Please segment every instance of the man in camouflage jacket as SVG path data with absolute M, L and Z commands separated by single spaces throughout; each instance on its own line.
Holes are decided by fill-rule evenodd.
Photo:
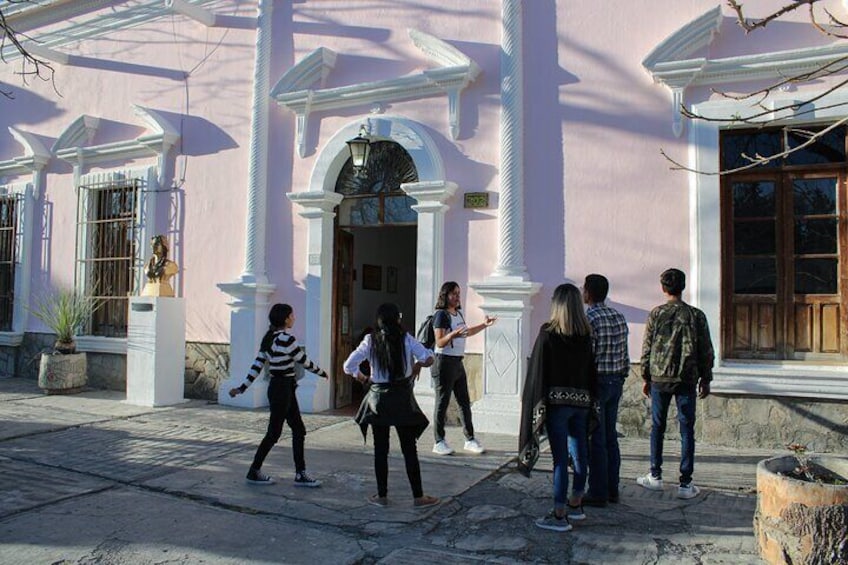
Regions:
M 646 326 L 641 361 L 644 396 L 651 398 L 652 418 L 651 442 L 651 472 L 637 479 L 638 484 L 649 490 L 662 490 L 663 441 L 671 398 L 675 398 L 681 438 L 681 458 L 678 497 L 684 499 L 694 498 L 700 491 L 692 482 L 695 442 L 694 433 L 696 398 L 704 398 L 709 395 L 714 355 L 707 320 L 702 311 L 685 303 L 681 298 L 685 283 L 685 274 L 677 269 L 668 269 L 661 274 L 660 281 L 668 302 L 651 310 Z

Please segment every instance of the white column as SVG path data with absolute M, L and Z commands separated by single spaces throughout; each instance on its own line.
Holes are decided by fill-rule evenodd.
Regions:
M 306 330 L 304 335 L 298 336 L 310 356 L 334 378 L 332 362 L 333 285 L 334 209 L 341 203 L 343 195 L 332 192 L 288 192 L 287 197 L 302 208 L 297 214 L 308 220 L 307 265 L 307 274 L 305 283 L 307 299 L 306 308 Z M 319 412 L 333 407 L 333 385 L 311 373 L 307 374 L 300 382 L 297 392 L 301 410 L 305 412 Z
M 273 0 L 259 0 L 257 8 L 257 25 L 250 140 L 244 268 L 238 280 L 230 283 L 221 283 L 216 286 L 235 299 L 228 304 L 232 307 L 230 326 L 230 377 L 219 385 L 219 404 L 256 407 L 267 405 L 265 392 L 267 385 L 258 379 L 247 393 L 232 399 L 228 396 L 228 390 L 242 381 L 267 326 L 268 297 L 275 291 L 275 286 L 268 284 L 266 258 L 268 129 L 268 116 L 270 84 L 269 76 L 272 41 L 271 26 L 273 6 Z
M 416 301 L 414 327 L 406 328 L 414 334 L 427 315 L 432 314 L 439 288 L 443 281 L 444 263 L 444 219 L 449 207 L 446 203 L 456 192 L 457 184 L 446 181 L 430 181 L 402 184 L 401 189 L 418 202 L 411 207 L 418 213 L 417 226 Z M 430 381 L 429 369 L 424 369 L 416 384 L 415 393 L 420 406 L 425 413 L 432 413 L 435 403 L 434 393 Z
M 481 307 L 485 313 L 499 318 L 498 323 L 487 329 L 484 341 L 483 396 L 474 406 L 475 428 L 485 431 L 518 434 L 521 405 L 521 395 L 529 349 L 530 298 L 537 293 L 541 285 L 529 281 L 524 258 L 523 92 L 522 52 L 523 38 L 523 0 L 503 0 L 502 9 L 503 30 L 502 34 L 501 85 L 501 183 L 499 195 L 498 234 L 498 263 L 494 272 L 483 282 L 469 285 L 485 299 Z

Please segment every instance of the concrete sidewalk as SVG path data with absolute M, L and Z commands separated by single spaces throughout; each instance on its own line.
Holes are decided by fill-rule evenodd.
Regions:
M 424 510 L 414 509 L 398 445 L 392 445 L 388 508 L 367 505 L 365 497 L 375 491 L 371 442 L 364 446 L 358 427 L 346 416 L 307 415 L 307 462 L 310 473 L 323 481 L 321 489 L 295 488 L 288 429 L 262 469 L 278 480 L 273 486 L 250 486 L 243 476 L 267 424 L 267 410 L 242 410 L 197 400 L 161 409 L 126 405 L 122 392 L 90 391 L 71 396 L 44 396 L 30 379 L 0 379 L 0 562 L 5 564 L 176 563 L 481 563 L 760 563 L 751 529 L 756 462 L 772 452 L 697 446 L 696 479 L 703 494 L 690 502 L 678 500 L 670 484 L 663 493 L 648 492 L 635 485 L 635 477 L 648 469 L 647 441 L 623 439 L 622 502 L 602 509 L 587 508 L 588 519 L 564 535 L 539 529 L 532 522 L 551 506 L 550 457 L 543 456 L 539 470 L 529 480 L 514 472 L 516 437 L 488 434 L 479 436 L 488 450 L 482 457 L 460 453 L 444 458 L 432 454 L 429 428 L 419 444 L 425 493 L 443 497 L 442 505 Z M 676 441 L 667 441 L 667 468 L 672 472 L 678 464 Z M 461 445 L 461 430 L 451 427 L 448 435 L 452 445 Z

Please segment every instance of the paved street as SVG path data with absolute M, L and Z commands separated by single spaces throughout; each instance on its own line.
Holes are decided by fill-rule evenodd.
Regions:
M 324 482 L 320 489 L 294 488 L 288 429 L 262 469 L 278 479 L 273 486 L 248 486 L 244 474 L 267 423 L 267 410 L 244 410 L 196 400 L 164 409 L 127 406 L 122 393 L 94 390 L 71 396 L 44 396 L 31 379 L 0 379 L 0 564 L 297 563 L 362 563 L 399 564 L 512 563 L 733 564 L 760 563 L 752 530 L 756 462 L 772 453 L 698 445 L 695 478 L 703 494 L 692 501 L 677 500 L 670 481 L 663 493 L 644 492 L 633 479 L 647 470 L 648 441 L 623 438 L 622 503 L 601 509 L 587 508 L 588 519 L 567 533 L 544 532 L 532 523 L 551 506 L 550 456 L 543 455 L 540 471 L 527 480 L 513 470 L 517 439 L 487 433 L 479 436 L 488 450 L 482 457 L 460 453 L 448 458 L 432 455 L 429 428 L 420 442 L 424 491 L 443 498 L 443 504 L 426 510 L 414 509 L 398 445 L 392 446 L 388 508 L 366 505 L 365 497 L 375 491 L 371 443 L 363 445 L 361 434 L 348 416 L 305 415 L 308 430 L 306 455 L 309 472 Z M 667 441 L 669 477 L 678 464 L 676 442 Z M 447 438 L 455 446 L 462 446 L 461 430 L 451 427 Z

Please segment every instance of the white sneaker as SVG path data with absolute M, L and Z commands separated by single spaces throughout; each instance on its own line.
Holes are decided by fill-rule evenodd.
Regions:
M 481 454 L 485 452 L 484 448 L 476 439 L 472 439 L 466 441 L 464 445 L 464 450 L 470 452 L 474 454 Z
M 700 491 L 700 490 L 695 484 L 690 482 L 688 485 L 682 485 L 678 487 L 678 492 L 677 497 L 680 499 L 691 499 L 697 497 Z
M 444 439 L 434 444 L 432 452 L 438 455 L 451 455 L 454 451 L 447 443 Z
M 658 479 L 654 477 L 650 472 L 644 476 L 637 477 L 637 484 L 649 490 L 658 491 L 663 491 L 663 483 L 662 479 Z

